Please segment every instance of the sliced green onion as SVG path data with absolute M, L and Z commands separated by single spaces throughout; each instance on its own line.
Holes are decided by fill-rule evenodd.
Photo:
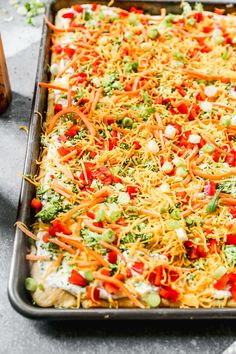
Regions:
M 156 39 L 158 37 L 159 33 L 157 28 L 150 28 L 148 31 L 148 37 L 151 39 Z
M 125 117 L 124 119 L 123 117 L 122 124 L 125 128 L 128 127 L 132 127 L 133 121 L 131 118 Z
M 214 276 L 218 281 L 225 273 L 226 275 L 227 271 L 226 267 L 222 266 L 221 266 L 215 271 Z
M 36 291 L 37 287 L 37 283 L 35 279 L 30 277 L 29 277 L 25 279 L 25 286 L 26 290 L 33 292 Z
M 182 222 L 178 220 L 168 220 L 167 219 L 166 224 L 167 229 L 171 231 L 171 230 L 175 230 L 176 229 L 181 228 L 182 224 Z
M 224 127 L 226 127 L 230 126 L 231 122 L 231 116 L 229 115 L 225 115 L 221 117 L 220 120 L 220 125 Z
M 176 170 L 176 176 L 183 178 L 187 176 L 188 175 L 188 171 L 187 168 L 183 167 L 178 167 Z
M 161 301 L 160 297 L 156 292 L 152 292 L 147 295 L 146 300 L 150 308 L 155 308 L 159 306 L 160 305 L 160 301 Z
M 93 273 L 92 271 L 86 271 L 84 274 L 85 279 L 89 282 L 93 281 L 94 278 Z
M 102 236 L 102 240 L 106 242 L 111 243 L 115 240 L 115 234 L 113 230 L 109 229 L 107 229 L 107 230 L 103 232 Z
M 208 143 L 206 144 L 202 147 L 202 151 L 205 153 L 211 154 L 210 153 L 214 152 L 215 148 L 213 144 Z
M 100 209 L 96 212 L 95 217 L 96 221 L 99 222 L 103 222 L 105 219 L 105 213 L 104 209 Z
M 171 218 L 175 220 L 180 220 L 181 218 L 181 213 L 179 209 L 174 209 L 170 214 Z
M 187 217 L 185 220 L 187 225 L 189 225 L 189 226 L 193 224 L 194 222 L 194 221 L 191 217 Z
M 150 42 L 144 42 L 143 44 L 142 42 L 140 46 L 142 50 L 146 52 L 147 51 L 151 50 L 152 46 L 152 43 Z
M 148 135 L 148 131 L 144 130 L 140 132 L 139 131 L 139 136 L 144 138 Z
M 206 212 L 209 213 L 214 212 L 216 211 L 219 199 L 221 190 L 217 190 L 215 194 L 211 201 L 210 201 L 206 207 Z
M 121 213 L 118 209 L 117 211 L 113 211 L 110 216 L 110 220 L 114 222 L 118 221 L 121 217 Z
M 228 52 L 226 49 L 221 55 L 221 56 L 223 60 L 227 60 L 228 58 Z
M 129 15 L 129 24 L 135 26 L 137 25 L 138 19 L 136 14 L 132 13 Z

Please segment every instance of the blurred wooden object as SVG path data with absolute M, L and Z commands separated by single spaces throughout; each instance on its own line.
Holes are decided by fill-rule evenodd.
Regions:
M 11 100 L 11 91 L 8 73 L 6 63 L 3 47 L 1 38 L 1 34 L 0 37 L 0 114 L 4 112 L 8 106 Z

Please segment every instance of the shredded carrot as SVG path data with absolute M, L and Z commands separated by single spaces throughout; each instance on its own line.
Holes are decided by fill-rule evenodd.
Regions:
M 102 240 L 99 241 L 99 242 L 103 247 L 115 252 L 116 253 L 121 257 L 125 264 L 127 263 L 125 258 L 121 252 L 120 252 L 118 248 L 113 245 L 110 244 Z
M 88 219 L 84 219 L 84 221 L 83 221 L 85 226 L 92 231 L 93 231 L 97 233 L 101 234 L 106 230 L 100 227 L 94 226 Z
M 53 89 L 58 90 L 65 92 L 69 91 L 68 90 L 67 88 L 57 85 L 49 83 L 39 82 L 39 86 L 43 88 Z
M 96 132 L 92 124 L 93 123 L 90 123 L 85 115 L 77 108 L 73 107 L 69 107 L 62 110 L 52 117 L 49 124 L 47 128 L 47 132 L 50 133 L 54 127 L 59 118 L 64 115 L 71 113 L 74 113 L 76 117 L 80 118 L 86 126 L 92 136 L 94 136 Z
M 145 306 L 130 292 L 120 280 L 118 280 L 118 279 L 103 275 L 97 272 L 94 273 L 94 278 L 100 280 L 114 285 L 120 289 L 137 307 L 141 308 L 145 308 Z
M 27 229 L 27 228 L 22 222 L 18 221 L 15 224 L 24 234 L 33 239 L 36 241 L 38 240 L 38 237 L 32 233 L 32 232 Z
M 48 261 L 50 259 L 49 256 L 43 255 L 27 254 L 26 256 L 26 260 L 31 261 Z
M 69 252 L 69 253 L 74 254 L 76 253 L 74 249 L 71 247 L 67 245 L 59 240 L 55 238 L 49 238 L 48 241 L 53 243 L 60 247 L 62 249 Z
M 192 170 L 195 175 L 201 177 L 205 179 L 208 179 L 214 181 L 220 181 L 220 180 L 232 177 L 234 175 L 236 175 L 236 169 L 232 169 L 228 172 L 216 175 L 215 175 L 208 173 L 204 172 L 201 170 L 197 168 L 193 168 Z

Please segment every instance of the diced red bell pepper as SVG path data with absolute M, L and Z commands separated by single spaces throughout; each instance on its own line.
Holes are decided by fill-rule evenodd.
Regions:
M 113 264 L 117 263 L 117 253 L 113 251 L 110 251 L 108 254 L 108 262 Z
M 74 4 L 73 8 L 76 12 L 81 13 L 83 12 L 83 7 L 79 4 L 75 5 Z
M 230 234 L 227 235 L 226 244 L 229 245 L 236 245 L 236 235 Z
M 116 137 L 112 137 L 114 138 L 109 138 L 108 141 L 108 145 L 109 151 L 113 150 L 117 145 L 118 142 L 118 138 Z
M 232 284 L 236 283 L 236 273 L 232 272 L 230 272 L 229 275 L 229 283 Z
M 229 288 L 231 289 L 229 289 L 232 295 L 233 300 L 236 301 L 236 285 L 234 285 Z
M 199 257 L 206 258 L 207 254 L 207 253 L 204 248 L 203 246 L 197 246 L 197 252 L 199 256 Z
M 205 45 L 199 50 L 203 53 L 208 53 L 213 50 L 212 49 L 212 48 L 206 45 Z
M 97 3 L 93 3 L 92 6 L 92 10 L 95 11 L 96 11 L 98 4 Z
M 204 187 L 204 191 L 207 196 L 214 196 L 216 192 L 216 183 L 213 181 L 212 181 L 208 180 L 210 181 L 206 181 Z
M 138 141 L 134 141 L 133 144 L 136 150 L 138 150 L 142 147 L 140 143 Z
M 184 243 L 185 247 L 189 248 L 193 247 L 193 242 L 190 240 L 188 240 Z
M 115 119 L 111 117 L 107 117 L 106 120 L 107 124 L 110 125 L 115 123 Z
M 66 136 L 73 137 L 76 135 L 79 130 L 80 132 L 80 127 L 76 125 L 74 125 L 70 127 L 65 134 Z
M 171 114 L 174 115 L 178 114 L 178 110 L 177 112 L 173 107 L 170 106 L 169 109 L 168 109 Z
M 90 158 L 94 158 L 97 154 L 98 153 L 94 151 L 89 153 Z
M 212 156 L 212 158 L 215 162 L 219 162 L 219 161 L 221 154 L 219 151 L 214 151 L 211 156 Z
M 89 211 L 87 213 L 88 217 L 92 218 L 90 219 L 95 219 L 95 214 L 93 212 Z
M 150 273 L 148 279 L 150 283 L 156 285 L 154 286 L 159 286 L 161 285 L 161 281 L 163 278 L 163 268 L 162 266 L 159 266 L 155 267 L 154 271 Z
M 124 217 L 122 217 L 115 223 L 121 226 L 127 226 L 127 222 Z
M 81 72 L 77 74 L 77 84 L 80 84 L 84 82 L 85 81 L 87 81 L 87 74 L 85 72 Z
M 93 225 L 96 227 L 103 228 L 103 222 L 93 222 Z
M 55 220 L 52 222 L 52 226 L 49 229 L 49 234 L 54 237 L 57 232 L 61 232 L 66 235 L 70 235 L 72 233 L 71 231 L 66 224 L 60 222 L 62 221 L 59 220 Z
M 71 273 L 71 275 L 68 279 L 69 283 L 83 287 L 87 286 L 87 280 L 79 273 L 75 270 L 73 269 Z
M 80 146 L 76 146 L 75 148 L 76 150 L 78 155 L 80 155 L 82 151 L 82 148 Z
M 122 181 L 122 179 L 121 178 L 117 176 L 113 176 L 113 183 L 121 183 Z
M 195 247 L 191 247 L 189 253 L 189 259 L 192 260 L 198 259 L 199 257 L 197 250 Z
M 55 50 L 53 51 L 57 54 L 61 54 L 62 52 L 62 47 L 60 45 L 56 45 L 53 50 Z
M 230 212 L 233 217 L 236 218 L 236 206 L 230 206 Z
M 161 286 L 159 293 L 160 296 L 171 301 L 176 302 L 179 296 L 179 295 L 178 291 L 175 290 L 169 286 Z
M 209 25 L 211 26 L 207 26 L 203 27 L 202 31 L 205 33 L 209 33 L 213 31 L 213 26 Z
M 194 17 L 197 22 L 199 22 L 203 21 L 204 17 L 203 13 L 202 12 L 198 12 L 194 14 Z
M 58 103 L 56 104 L 55 104 L 54 108 L 54 112 L 55 114 L 61 111 L 63 108 L 62 104 Z
M 66 235 L 68 235 L 72 234 L 71 230 L 69 228 L 66 224 L 62 223 L 61 222 L 60 231 L 61 232 Z
M 127 278 L 131 278 L 132 276 L 132 272 L 130 268 L 126 268 L 126 276 Z
M 214 288 L 218 290 L 222 290 L 225 289 L 225 288 L 229 281 L 229 274 L 224 274 L 219 280 L 218 279 L 214 285 Z
M 183 102 L 182 103 L 181 102 L 177 108 L 179 112 L 179 113 L 183 114 L 187 114 L 188 113 L 188 109 L 187 105 Z
M 67 46 L 67 47 L 64 48 L 64 53 L 70 58 L 72 58 L 75 53 L 75 49 L 71 48 Z
M 128 91 L 132 91 L 132 85 L 128 84 L 125 86 L 125 91 L 130 92 Z
M 136 272 L 140 274 L 142 274 L 144 270 L 144 263 L 142 262 L 136 262 L 132 265 L 132 269 Z
M 172 282 L 173 280 L 173 282 L 176 281 L 179 277 L 179 273 L 175 272 L 177 271 L 171 270 L 170 269 L 169 274 Z
M 200 106 L 196 104 L 193 104 L 191 108 L 189 113 L 188 118 L 190 121 L 195 119 L 198 115 L 200 110 Z
M 142 14 L 143 14 L 144 11 L 141 9 L 136 8 L 133 6 L 132 6 L 129 11 L 133 13 Z
M 125 18 L 129 16 L 129 13 L 124 11 L 120 11 L 119 14 L 120 18 Z
M 39 199 L 35 198 L 33 198 L 31 202 L 31 207 L 32 207 L 37 210 L 40 210 L 42 207 L 42 203 Z
M 94 301 L 92 300 L 98 301 L 100 296 L 100 289 L 96 287 L 94 287 L 88 286 L 87 289 L 87 295 L 88 299 Z
M 72 151 L 68 148 L 61 146 L 63 147 L 58 148 L 57 151 L 58 152 L 61 157 L 62 155 L 62 157 L 67 155 L 67 154 L 71 152 Z
M 138 192 L 138 188 L 135 186 L 127 186 L 126 191 L 129 195 L 132 200 L 136 195 Z
M 183 203 L 187 203 L 188 202 L 190 198 L 189 197 L 185 191 L 180 191 L 182 192 L 176 192 L 176 196 L 181 199 L 182 204 Z
M 61 16 L 64 18 L 67 18 L 72 20 L 73 18 L 74 20 L 74 13 L 72 12 L 67 12 L 69 13 L 65 13 Z
M 84 162 L 84 165 L 87 178 L 90 183 L 93 178 L 93 173 L 91 169 L 96 166 L 94 163 L 88 162 Z M 81 179 L 85 181 L 86 179 L 83 171 L 82 173 L 81 171 L 80 178 Z
M 214 239 L 210 239 L 209 242 L 208 249 L 209 247 L 209 253 L 211 254 L 215 254 L 213 253 L 219 252 L 219 247 L 216 240 Z

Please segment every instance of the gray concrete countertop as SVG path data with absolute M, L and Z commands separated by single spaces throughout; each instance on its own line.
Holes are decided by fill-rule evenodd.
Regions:
M 14 234 L 13 225 L 15 221 L 23 167 L 27 137 L 26 133 L 20 129 L 21 124 L 28 126 L 36 69 L 41 28 L 34 28 L 25 24 L 25 19 L 16 14 L 6 0 L 0 0 L 0 31 L 2 35 L 6 53 L 13 95 L 13 99 L 9 108 L 0 118 L 0 270 L 1 277 L 0 294 L 0 352 L 5 354 L 52 353 L 60 354 L 77 352 L 81 353 L 146 353 L 205 353 L 221 353 L 236 340 L 235 321 L 203 321 L 193 322 L 188 321 L 154 322 L 135 321 L 127 322 L 57 322 L 35 321 L 24 318 L 12 309 L 7 298 L 7 286 Z M 8 14 L 3 14 L 1 8 L 8 8 Z M 13 15 L 14 19 L 10 22 L 4 21 Z

